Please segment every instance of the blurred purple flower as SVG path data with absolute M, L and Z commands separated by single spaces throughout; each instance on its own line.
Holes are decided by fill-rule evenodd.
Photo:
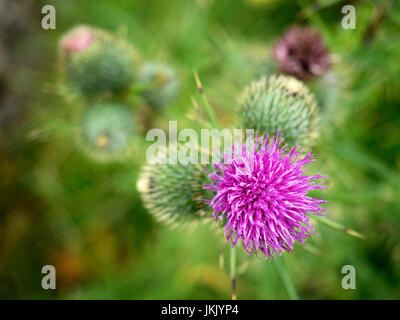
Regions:
M 82 51 L 88 48 L 93 42 L 95 37 L 93 32 L 91 28 L 84 26 L 80 26 L 75 28 L 69 32 L 61 39 L 60 46 L 64 50 L 68 53 L 72 53 Z
M 284 34 L 282 38 L 278 40 L 274 47 L 273 52 L 274 57 L 277 62 L 282 73 L 294 76 L 302 80 L 309 80 L 315 77 L 320 76 L 328 71 L 332 63 L 332 57 L 325 46 L 322 34 L 310 27 L 293 26 Z
M 213 199 L 205 201 L 214 208 L 213 217 L 218 217 L 218 223 L 226 217 L 225 235 L 234 247 L 240 238 L 248 254 L 261 252 L 267 257 L 272 258 L 274 252 L 279 255 L 284 251 L 292 251 L 295 240 L 302 242 L 314 232 L 306 213 L 325 215 L 326 210 L 320 206 L 327 201 L 307 196 L 308 191 L 326 188 L 312 180 L 326 177 L 318 175 L 311 176 L 305 175 L 304 165 L 314 161 L 311 154 L 302 157 L 296 147 L 290 150 L 280 146 L 282 141 L 278 141 L 279 131 L 276 137 L 257 138 L 250 140 L 245 144 L 233 148 L 232 154 L 225 154 L 223 164 L 214 164 L 217 171 L 208 175 L 214 183 L 204 187 L 216 193 Z

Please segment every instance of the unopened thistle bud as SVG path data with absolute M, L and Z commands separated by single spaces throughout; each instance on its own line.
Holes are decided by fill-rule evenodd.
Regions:
M 151 165 L 144 167 L 142 174 L 137 183 L 137 189 L 141 193 L 145 208 L 160 221 L 164 221 L 177 226 L 183 223 L 196 223 L 202 217 L 211 215 L 211 208 L 203 201 L 211 196 L 210 191 L 204 189 L 203 185 L 211 182 L 207 175 L 203 165 L 185 164 L 163 164 Z
M 60 42 L 60 49 L 62 50 L 62 54 L 72 54 L 77 52 L 86 50 L 94 41 L 96 39 L 95 30 L 87 26 L 79 26 L 74 28 L 63 36 Z
M 144 87 L 148 87 L 143 91 L 143 96 L 149 106 L 159 109 L 173 102 L 177 97 L 179 89 L 179 82 L 178 77 L 174 69 L 168 65 L 160 63 L 147 63 L 140 69 L 139 81 Z
M 61 51 L 61 61 L 70 85 L 85 97 L 90 98 L 96 96 L 108 94 L 117 95 L 124 93 L 130 87 L 137 77 L 137 56 L 135 51 L 132 46 L 125 41 L 103 31 L 87 27 L 78 27 L 70 32 L 62 38 L 60 45 Z
M 110 103 L 98 103 L 85 110 L 83 114 L 80 126 L 79 142 L 83 150 L 94 159 L 100 161 L 117 160 L 127 156 L 131 150 L 132 141 L 135 132 L 135 128 L 133 116 L 131 112 L 125 105 Z
M 243 128 L 256 130 L 261 135 L 267 134 L 274 135 L 279 131 L 288 146 L 298 146 L 302 148 L 306 148 L 310 146 L 313 140 L 317 135 L 318 109 L 314 97 L 303 83 L 293 77 L 287 76 L 274 76 L 267 78 L 263 77 L 259 80 L 251 83 L 245 90 L 241 96 L 240 103 L 241 124 Z

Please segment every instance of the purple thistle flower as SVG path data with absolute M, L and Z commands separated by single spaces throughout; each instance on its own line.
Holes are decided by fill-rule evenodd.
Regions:
M 95 39 L 94 33 L 92 29 L 88 27 L 84 26 L 80 26 L 75 28 L 71 31 L 62 37 L 60 44 L 61 48 L 67 53 L 74 53 L 86 50 L 88 48 L 91 46 Z
M 212 200 L 206 200 L 214 209 L 213 217 L 218 217 L 218 224 L 224 217 L 226 221 L 225 235 L 234 247 L 240 238 L 248 254 L 261 252 L 267 257 L 272 258 L 274 252 L 279 255 L 284 251 L 292 251 L 295 239 L 303 243 L 306 238 L 313 234 L 313 228 L 307 213 L 319 215 L 325 215 L 326 210 L 320 206 L 327 201 L 307 196 L 308 191 L 326 188 L 313 180 L 326 177 L 318 175 L 311 176 L 305 175 L 304 165 L 314 161 L 311 153 L 303 157 L 296 147 L 290 150 L 281 146 L 282 139 L 278 141 L 279 131 L 277 136 L 270 139 L 262 137 L 249 140 L 238 148 L 234 146 L 231 154 L 224 154 L 224 161 L 220 164 L 214 164 L 217 171 L 208 175 L 215 184 L 204 187 L 217 193 Z
M 302 80 L 309 80 L 315 77 L 320 76 L 326 73 L 332 64 L 332 58 L 324 44 L 323 35 L 311 27 L 306 27 L 292 26 L 275 45 L 273 51 L 273 55 L 283 73 L 294 76 Z

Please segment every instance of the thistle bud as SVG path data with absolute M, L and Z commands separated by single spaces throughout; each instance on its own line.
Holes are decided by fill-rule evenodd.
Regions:
M 326 73 L 329 69 L 332 63 L 332 57 L 325 46 L 322 34 L 310 27 L 305 27 L 293 26 L 287 31 L 281 39 L 279 39 L 274 48 L 273 53 L 275 59 L 282 73 L 294 76 L 302 80 L 310 80 Z
M 303 83 L 293 77 L 287 76 L 274 76 L 268 78 L 264 77 L 257 81 L 253 82 L 243 92 L 240 99 L 240 104 L 241 124 L 243 128 L 256 130 L 261 136 L 267 133 L 270 135 L 276 135 L 279 129 L 280 135 L 288 146 L 298 146 L 302 148 L 306 148 L 310 146 L 313 140 L 317 135 L 318 109 L 314 97 Z
M 146 209 L 160 221 L 164 221 L 176 225 L 198 221 L 202 217 L 211 215 L 210 207 L 201 199 L 207 199 L 211 198 L 210 191 L 203 189 L 204 183 L 211 183 L 202 165 L 186 164 L 187 165 L 179 164 L 161 164 L 148 166 L 144 168 L 141 176 L 137 184 L 137 188 L 141 195 Z
M 86 50 L 94 42 L 96 37 L 95 30 L 89 27 L 85 26 L 79 26 L 74 28 L 63 36 L 60 42 L 60 48 L 63 54 L 72 54 L 77 52 Z
M 125 41 L 98 29 L 94 29 L 87 27 L 78 27 L 63 37 L 60 44 L 62 65 L 71 86 L 86 98 L 91 98 L 96 96 L 108 94 L 117 95 L 124 93 L 130 87 L 137 77 L 137 58 L 135 50 Z
M 135 130 L 133 115 L 125 105 L 108 103 L 98 103 L 85 110 L 83 114 L 80 127 L 79 141 L 83 150 L 94 159 L 100 161 L 117 160 L 127 156 L 130 152 Z
M 148 105 L 156 109 L 159 109 L 169 104 L 175 100 L 178 94 L 179 88 L 179 82 L 178 77 L 174 69 L 168 65 L 160 63 L 147 63 L 140 69 L 139 82 L 146 88 L 142 94 Z

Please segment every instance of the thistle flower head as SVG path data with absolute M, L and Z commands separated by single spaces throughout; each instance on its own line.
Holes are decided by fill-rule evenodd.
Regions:
M 241 128 L 253 129 L 261 135 L 270 134 L 275 135 L 279 129 L 282 137 L 285 139 L 285 144 L 292 147 L 297 146 L 304 148 L 310 147 L 318 134 L 317 126 L 319 118 L 317 105 L 314 97 L 302 82 L 293 77 L 283 75 L 277 76 L 273 75 L 268 78 L 263 77 L 259 80 L 253 82 L 245 89 L 240 98 Z
M 324 44 L 323 37 L 319 32 L 310 27 L 306 27 L 292 26 L 276 44 L 273 50 L 274 57 L 283 73 L 294 76 L 302 80 L 309 80 L 315 77 L 323 75 L 330 67 L 332 63 L 332 58 Z
M 210 197 L 210 192 L 204 189 L 202 186 L 210 180 L 201 165 L 187 164 L 179 164 L 159 164 L 146 166 L 143 170 L 136 187 L 141 194 L 145 206 L 149 211 L 153 215 L 159 220 L 175 225 L 179 225 L 198 222 L 200 218 L 210 214 L 211 209 L 202 199 Z
M 61 49 L 67 53 L 71 54 L 72 53 L 82 51 L 88 48 L 94 42 L 95 38 L 95 33 L 90 27 L 84 26 L 79 26 L 74 28 L 62 37 L 60 44 Z
M 86 98 L 91 98 L 104 95 L 119 95 L 125 93 L 137 78 L 137 72 L 138 58 L 136 50 L 126 41 L 106 32 L 102 30 L 85 27 L 78 27 L 66 35 L 61 41 L 60 62 L 71 87 Z
M 308 237 L 313 234 L 313 228 L 306 213 L 324 215 L 325 210 L 320 206 L 327 201 L 317 198 L 313 198 L 307 195 L 308 191 L 325 188 L 319 183 L 315 183 L 314 179 L 325 178 L 319 175 L 310 176 L 305 174 L 304 166 L 308 163 L 314 161 L 310 153 L 303 157 L 296 148 L 290 150 L 283 147 L 277 137 L 255 138 L 240 146 L 235 146 L 231 154 L 226 154 L 224 163 L 215 164 L 216 172 L 209 174 L 214 183 L 204 187 L 214 192 L 215 196 L 207 202 L 214 208 L 213 216 L 218 218 L 218 223 L 221 219 L 226 218 L 225 235 L 234 247 L 238 240 L 242 240 L 245 249 L 248 254 L 261 252 L 267 257 L 272 257 L 275 252 L 278 256 L 285 251 L 291 251 L 296 240 L 302 243 Z
M 86 153 L 96 160 L 102 161 L 118 159 L 129 154 L 130 150 L 130 145 L 135 132 L 133 115 L 125 105 L 113 103 L 98 103 L 89 107 L 83 114 L 80 127 L 79 141 Z
M 171 66 L 161 63 L 145 63 L 141 69 L 139 75 L 139 82 L 146 86 L 150 87 L 143 92 L 143 97 L 151 107 L 158 109 L 170 104 L 177 96 L 179 89 L 179 84 L 178 77 L 175 70 Z

